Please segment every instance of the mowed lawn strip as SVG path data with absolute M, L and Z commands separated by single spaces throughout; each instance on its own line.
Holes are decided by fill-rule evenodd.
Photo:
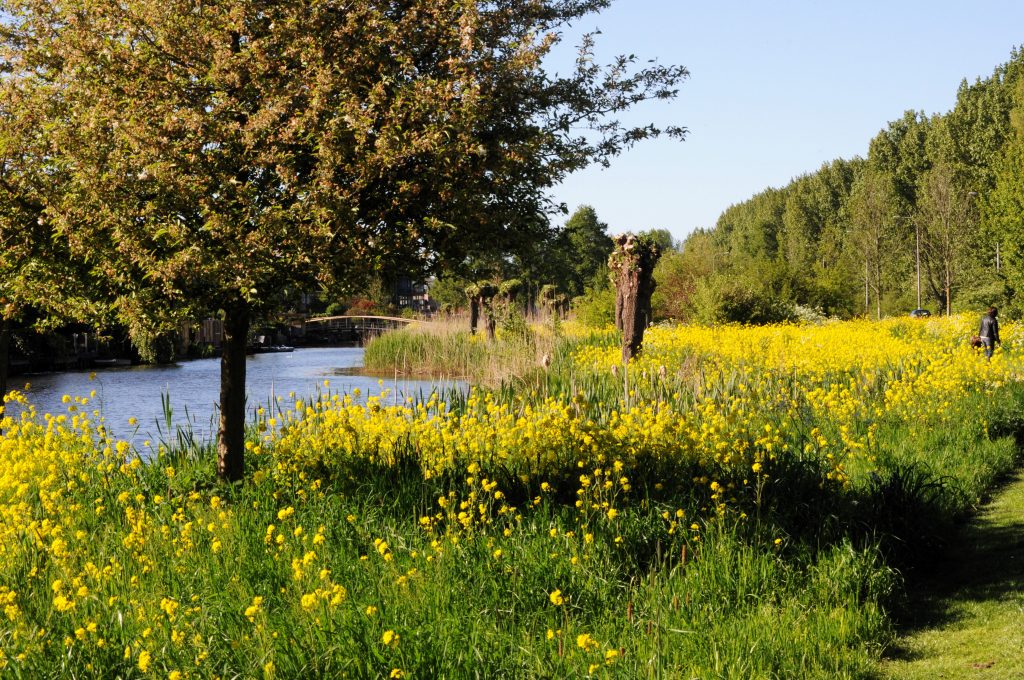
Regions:
M 883 666 L 889 676 L 900 680 L 946 678 L 1024 678 L 1024 471 L 1020 471 L 966 527 L 956 547 L 944 558 L 948 563 L 936 566 L 936 573 L 912 593 L 909 627 Z

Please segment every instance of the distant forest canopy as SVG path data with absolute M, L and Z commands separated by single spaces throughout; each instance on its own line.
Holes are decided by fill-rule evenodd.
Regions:
M 846 317 L 899 315 L 922 306 L 934 314 L 983 309 L 992 303 L 1012 316 L 1024 316 L 1024 53 L 1018 48 L 989 78 L 961 83 L 953 110 L 931 116 L 909 110 L 870 141 L 868 158 L 837 159 L 779 189 L 770 188 L 724 211 L 712 229 L 693 232 L 678 249 L 663 256 L 657 272 L 656 315 L 706 323 L 728 321 L 759 323 L 819 315 Z

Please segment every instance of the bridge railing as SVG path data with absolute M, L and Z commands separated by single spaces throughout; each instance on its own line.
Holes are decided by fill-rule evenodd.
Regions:
M 412 319 L 404 317 L 399 317 L 375 315 L 336 315 L 334 316 L 329 316 L 313 317 L 305 319 L 305 323 L 310 323 L 331 321 L 338 320 L 369 320 L 369 319 L 393 322 L 397 324 L 406 325 L 421 322 L 417 319 Z
M 361 341 L 373 336 L 389 331 L 419 323 L 419 320 L 400 317 L 373 315 L 350 316 L 345 315 L 306 318 L 298 323 L 293 325 L 302 327 L 304 331 L 323 332 L 338 336 L 334 340 L 347 341 Z

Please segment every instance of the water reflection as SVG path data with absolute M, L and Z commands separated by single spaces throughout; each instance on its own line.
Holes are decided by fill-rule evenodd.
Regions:
M 86 409 L 99 408 L 110 428 L 117 437 L 131 438 L 138 444 L 145 440 L 159 441 L 165 428 L 161 395 L 169 395 L 174 427 L 191 428 L 198 441 L 210 440 L 216 430 L 217 404 L 219 400 L 219 359 L 207 359 L 162 366 L 144 366 L 104 369 L 96 372 L 93 380 L 88 372 L 72 372 L 24 376 L 10 380 L 12 387 L 20 388 L 23 381 L 29 384 L 28 396 L 40 412 L 67 413 L 67 405 L 62 403 L 62 395 L 85 396 L 96 392 Z M 251 413 L 259 406 L 265 406 L 276 397 L 308 397 L 324 391 L 323 380 L 329 380 L 331 392 L 353 393 L 358 387 L 363 402 L 370 395 L 390 389 L 389 401 L 394 403 L 407 397 L 429 394 L 436 387 L 465 387 L 463 383 L 396 379 L 383 380 L 357 373 L 363 359 L 363 348 L 309 348 L 287 353 L 260 354 L 249 357 L 247 363 L 247 410 Z M 138 422 L 138 429 L 132 426 L 127 421 L 134 416 Z

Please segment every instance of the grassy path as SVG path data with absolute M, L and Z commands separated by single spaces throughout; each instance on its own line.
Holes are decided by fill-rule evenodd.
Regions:
M 964 530 L 959 546 L 947 555 L 948 564 L 937 565 L 934 576 L 919 584 L 911 598 L 911 619 L 882 670 L 895 679 L 970 678 L 996 679 L 1024 678 L 1024 474 L 1023 470 L 1017 474 Z

